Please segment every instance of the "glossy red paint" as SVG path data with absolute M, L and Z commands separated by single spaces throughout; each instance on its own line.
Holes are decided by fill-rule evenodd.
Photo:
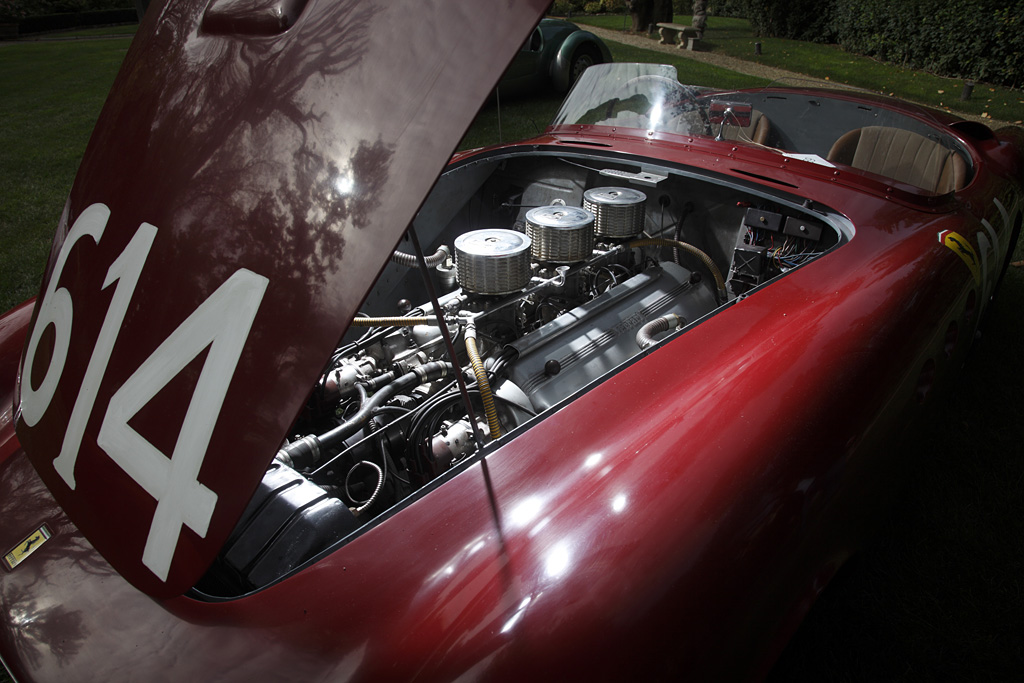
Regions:
M 80 528 L 125 577 L 149 593 L 167 596 L 186 591 L 205 569 L 233 527 L 291 422 L 310 390 L 305 378 L 318 373 L 366 294 L 352 283 L 370 283 L 403 231 L 488 92 L 546 5 L 538 0 L 489 8 L 489 19 L 507 28 L 499 36 L 476 29 L 480 8 L 473 3 L 421 3 L 413 13 L 398 3 L 351 1 L 309 3 L 290 29 L 275 37 L 204 31 L 205 0 L 167 3 L 142 25 L 104 108 L 61 221 L 42 292 L 46 293 L 61 252 L 70 262 L 58 284 L 73 302 L 74 317 L 57 326 L 73 340 L 65 363 L 49 363 L 44 339 L 33 372 L 41 384 L 48 368 L 59 381 L 37 422 L 19 426 L 20 436 L 45 481 Z M 199 480 L 184 500 L 163 499 L 164 459 L 187 444 L 179 436 L 205 432 L 197 461 L 177 468 L 176 476 Z M 130 379 L 175 363 L 186 367 L 156 397 L 127 385 L 113 409 L 103 410 Z M 149 442 L 157 451 L 131 475 L 95 442 L 105 423 L 107 437 L 130 458 Z M 65 446 L 68 420 L 78 405 L 83 426 L 78 458 L 59 474 L 52 463 Z M 196 338 L 186 322 L 205 304 L 211 319 L 224 321 L 211 339 Z M 65 247 L 65 238 L 89 207 L 95 207 L 92 233 Z M 132 298 L 118 323 L 112 291 L 119 288 Z M 91 362 L 99 372 L 91 393 L 79 391 Z M 104 364 L 100 330 L 117 333 Z M 116 269 L 139 269 L 137 287 L 126 274 L 111 284 Z M 230 331 L 248 331 L 249 344 L 242 352 Z M 161 355 L 155 352 L 176 331 L 182 334 Z M 84 395 L 100 410 L 83 410 Z M 147 359 L 161 362 L 137 373 Z M 248 424 L 242 434 L 227 425 Z M 253 394 L 270 398 L 254 406 Z
M 820 167 L 753 148 L 674 138 L 559 130 L 505 151 L 600 150 L 584 143 L 602 140 L 620 157 L 651 157 L 738 182 L 762 174 L 797 195 L 838 211 L 856 229 L 850 241 L 723 308 L 700 324 L 641 357 L 338 549 L 268 588 L 228 602 L 204 602 L 178 594 L 210 561 L 203 540 L 182 536 L 193 555 L 174 564 L 168 585 L 154 585 L 138 562 L 153 504 L 137 495 L 141 518 L 112 531 L 100 520 L 119 511 L 74 503 L 48 466 L 60 444 L 30 431 L 20 445 L 8 422 L 0 430 L 0 548 L 8 549 L 45 521 L 56 533 L 27 563 L 0 577 L 5 610 L 0 650 L 17 677 L 25 680 L 116 679 L 295 680 L 619 680 L 623 678 L 721 680 L 755 678 L 764 672 L 818 590 L 862 540 L 897 481 L 892 446 L 929 402 L 930 391 L 959 368 L 1002 265 L 1021 200 L 1020 180 L 1001 177 L 1006 168 L 1019 169 L 1020 133 L 1001 132 L 1002 140 L 975 153 L 975 177 L 963 193 L 932 199 L 910 190 L 886 191 L 872 178 L 840 182 Z M 207 198 L 183 167 L 175 184 L 159 196 L 110 206 L 117 247 L 84 250 L 74 258 L 108 264 L 143 220 L 172 234 L 149 288 L 170 280 L 178 259 L 201 263 L 209 282 L 182 284 L 181 302 L 159 309 L 156 289 L 144 289 L 138 313 L 155 308 L 171 322 L 148 331 L 137 321 L 117 381 L 121 381 L 238 266 L 268 274 L 269 284 L 253 326 L 261 341 L 241 356 L 239 377 L 224 404 L 247 393 L 261 397 L 221 416 L 201 478 L 228 503 L 244 506 L 258 477 L 320 367 L 364 294 L 345 290 L 342 283 L 372 280 L 433 179 L 399 209 L 370 193 L 363 227 L 346 213 L 343 246 L 330 278 L 317 283 L 274 250 L 282 242 L 247 243 L 242 228 L 270 229 L 275 207 L 223 194 Z M 227 156 L 227 170 L 268 183 L 274 169 L 291 190 L 302 172 L 273 162 L 277 142 L 245 134 L 246 147 Z M 94 177 L 99 161 L 86 163 L 61 231 L 92 202 L 139 193 L 145 178 Z M 7 381 L 26 328 L 27 307 L 0 321 L 0 379 Z M 977 280 L 963 260 L 936 237 L 952 229 L 975 245 L 996 236 Z M 83 281 L 67 281 L 77 306 L 90 286 L 98 293 L 82 303 L 106 310 L 108 295 L 99 295 L 103 272 L 81 269 Z M 83 487 L 125 476 L 94 453 L 81 466 Z M 186 236 L 225 216 L 226 235 L 205 255 Z M 103 124 L 129 123 L 127 95 L 115 95 Z M 215 473 L 221 454 L 259 452 L 241 478 L 237 461 Z M 393 151 L 435 160 L 446 144 L 436 140 Z M 234 521 L 225 514 L 206 536 L 214 554 Z M 71 394 L 44 426 L 60 434 L 75 399 Z M 168 436 L 160 413 L 142 416 L 138 429 Z M 122 79 L 141 78 L 148 61 L 133 52 Z M 102 157 L 112 140 L 99 132 L 88 154 Z M 90 345 L 68 357 L 83 374 Z M 190 169 L 200 180 L 220 169 L 203 163 Z M 272 309 L 289 347 L 262 315 Z M 144 26 L 145 39 L 160 44 L 161 27 Z M 219 146 L 204 153 L 206 163 L 225 161 Z M 116 387 L 102 387 L 96 405 L 107 405 Z M 179 405 L 190 402 L 189 387 L 174 386 Z M 156 167 L 143 148 L 131 161 Z M 210 212 L 201 222 L 191 198 Z M 262 143 L 272 169 L 260 169 Z M 371 228 L 374 246 L 356 239 Z M 217 476 L 238 482 L 222 490 Z

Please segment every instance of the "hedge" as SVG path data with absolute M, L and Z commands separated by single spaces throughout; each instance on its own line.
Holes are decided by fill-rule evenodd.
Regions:
M 131 0 L 0 0 L 0 23 L 16 22 L 31 17 L 59 14 L 66 14 L 118 9 L 122 9 L 131 5 Z
M 843 0 L 790 0 L 784 3 L 773 0 L 747 0 L 746 14 L 756 34 L 761 36 L 788 38 L 803 41 L 829 43 L 836 42 L 832 21 L 835 6 Z
M 848 51 L 951 77 L 973 79 L 1016 87 L 1024 81 L 1024 0 L 865 0 L 789 0 L 783 8 L 778 0 L 747 0 L 747 15 L 756 33 L 760 35 L 839 44 Z
M 138 16 L 136 9 L 126 9 L 100 10 L 27 17 L 18 22 L 18 34 L 21 35 L 77 28 L 79 27 L 134 23 L 138 22 Z
M 1024 81 L 1024 3 L 1019 0 L 935 0 L 894 3 L 889 0 L 837 0 L 834 23 L 839 44 L 850 51 L 948 76 L 981 80 L 1015 87 Z

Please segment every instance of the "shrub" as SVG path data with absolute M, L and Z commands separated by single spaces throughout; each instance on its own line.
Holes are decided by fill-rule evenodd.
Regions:
M 84 26 L 93 26 L 111 24 L 134 23 L 139 19 L 135 9 L 116 9 L 112 10 L 95 10 L 91 11 L 27 17 L 18 22 L 18 34 L 28 34 L 63 30 L 76 28 Z
M 784 5 L 778 0 L 746 0 L 746 12 L 757 35 L 818 42 L 837 42 L 846 50 L 946 76 L 996 82 L 1015 87 L 1024 80 L 1024 0 L 913 0 L 792 0 Z
M 746 0 L 709 0 L 707 8 L 707 12 L 709 16 L 746 17 Z M 691 15 L 693 10 L 693 5 L 692 0 L 673 0 L 673 10 L 675 14 Z
M 747 4 L 746 0 L 713 0 L 709 4 L 708 13 L 713 16 L 730 17 L 738 17 L 747 18 Z
M 757 35 L 771 37 L 779 37 L 812 42 L 834 42 L 833 16 L 836 4 L 840 4 L 845 0 L 791 0 L 785 4 L 775 0 L 746 0 L 746 15 Z
M 0 21 L 17 21 L 26 18 L 57 14 L 86 12 L 127 8 L 132 6 L 132 0 L 0 0 Z
M 837 0 L 833 23 L 838 41 L 846 50 L 952 77 L 969 78 L 1015 86 L 1024 81 L 1024 19 L 1024 1 L 1012 0 L 1008 6 L 998 0 L 916 0 L 899 4 L 883 0 Z
M 566 16 L 571 13 L 576 14 L 584 12 L 585 0 L 555 0 L 549 9 L 549 13 L 558 16 Z
M 25 5 L 25 3 L 15 2 L 12 0 L 0 0 L 0 22 L 15 22 L 27 16 L 28 9 Z

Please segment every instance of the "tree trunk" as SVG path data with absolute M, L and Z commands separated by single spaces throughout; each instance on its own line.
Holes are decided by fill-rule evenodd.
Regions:
M 637 32 L 647 32 L 650 26 L 659 22 L 671 22 L 673 17 L 671 0 L 627 0 L 627 5 L 632 17 L 632 31 Z

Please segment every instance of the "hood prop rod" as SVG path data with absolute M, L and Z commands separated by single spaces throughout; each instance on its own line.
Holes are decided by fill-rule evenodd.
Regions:
M 500 554 L 503 560 L 502 567 L 507 568 L 509 560 L 508 552 L 502 528 L 502 521 L 489 471 L 487 460 L 484 456 L 484 442 L 463 376 L 462 369 L 457 360 L 456 352 L 443 316 L 424 256 L 413 225 L 410 224 L 407 231 L 412 242 L 419 264 L 419 268 L 429 295 L 451 362 L 478 448 L 482 473 L 494 522 Z
M 421 275 L 430 298 L 435 316 L 454 370 L 455 377 L 464 402 L 478 449 L 483 450 L 484 442 L 468 392 L 463 375 L 449 331 L 448 326 L 444 319 L 443 314 L 418 237 L 412 223 L 407 230 L 411 240 Z

